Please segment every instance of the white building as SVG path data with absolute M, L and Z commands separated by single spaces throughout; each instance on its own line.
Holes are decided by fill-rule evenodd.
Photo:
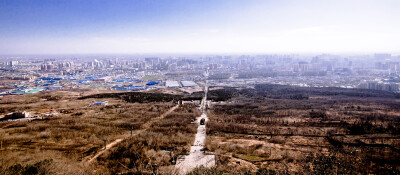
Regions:
M 179 81 L 166 81 L 166 87 L 169 88 L 179 88 L 180 86 L 181 85 L 177 82 Z

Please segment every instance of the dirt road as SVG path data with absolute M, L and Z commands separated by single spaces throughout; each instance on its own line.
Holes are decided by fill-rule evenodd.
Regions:
M 201 119 L 203 119 L 207 122 L 208 121 L 207 112 L 207 99 L 208 87 L 206 87 L 205 90 L 205 96 L 203 99 L 200 107 L 203 111 L 202 115 L 195 120 L 198 125 L 197 131 L 193 145 L 191 147 L 190 153 L 187 157 L 186 155 L 183 160 L 178 160 L 176 164 L 176 168 L 178 168 L 180 172 L 180 174 L 185 174 L 190 171 L 199 166 L 201 166 L 210 167 L 215 166 L 215 155 L 206 155 L 202 150 L 204 149 L 206 138 L 206 125 L 201 125 L 200 123 Z
M 102 150 L 98 152 L 92 157 L 89 156 L 83 159 L 83 162 L 91 163 L 92 162 L 95 160 L 106 151 L 108 150 L 119 143 L 128 138 L 131 137 L 131 133 L 127 133 L 120 138 L 115 140 L 112 142 L 106 145 L 106 149 L 102 149 Z M 166 112 L 159 116 L 159 117 L 151 119 L 151 120 L 144 124 L 140 130 L 137 130 L 132 133 L 132 136 L 133 136 L 137 135 L 146 130 L 151 126 L 154 122 L 163 118 L 172 112 L 177 108 L 179 107 L 179 104 L 170 109 Z

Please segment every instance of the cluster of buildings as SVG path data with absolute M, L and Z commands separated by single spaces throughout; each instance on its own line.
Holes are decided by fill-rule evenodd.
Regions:
M 395 92 L 399 91 L 400 84 L 398 83 L 391 82 L 385 81 L 363 81 L 363 82 L 359 84 L 359 88 L 366 89 L 382 90 L 387 91 L 391 91 Z
M 326 87 L 363 88 L 399 92 L 400 72 L 399 65 L 400 57 L 384 53 L 369 55 L 333 55 L 329 54 L 313 55 L 284 54 L 254 55 L 212 55 L 148 56 L 132 55 L 108 56 L 95 55 L 83 56 L 27 56 L 23 57 L 11 56 L 2 58 L 5 62 L 0 62 L 0 96 L 8 95 L 36 93 L 49 90 L 66 89 L 98 89 L 122 91 L 137 91 L 162 88 L 188 88 L 201 87 L 203 82 L 207 79 L 211 85 L 220 86 L 251 86 L 257 83 L 270 83 L 303 86 Z

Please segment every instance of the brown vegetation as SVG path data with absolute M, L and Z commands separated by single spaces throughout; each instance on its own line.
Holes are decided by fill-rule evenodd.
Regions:
M 326 169 L 326 173 L 335 170 L 353 173 L 399 172 L 399 164 L 397 160 L 400 155 L 400 112 L 397 106 L 399 95 L 393 93 L 367 90 L 330 88 L 307 88 L 272 85 L 258 85 L 253 89 L 241 89 L 229 88 L 210 91 L 210 99 L 216 101 L 210 106 L 209 115 L 210 120 L 207 124 L 208 139 L 207 149 L 215 153 L 220 157 L 226 157 L 219 164 L 219 170 L 231 173 L 243 169 L 251 169 L 254 173 L 259 169 L 260 171 L 269 170 L 279 173 L 298 173 L 307 171 L 311 174 L 317 174 L 318 168 L 317 162 L 324 160 L 326 165 L 334 163 L 338 165 L 330 165 L 330 170 Z M 348 154 L 354 154 L 350 162 Z M 342 166 L 338 164 L 345 164 L 349 167 Z
M 131 173 L 138 174 L 159 172 L 166 167 L 173 165 L 178 155 L 185 154 L 190 150 L 190 146 L 193 142 L 196 131 L 196 127 L 192 122 L 200 113 L 194 110 L 196 106 L 190 104 L 186 104 L 181 106 L 173 112 L 162 119 L 152 124 L 152 126 L 145 132 L 124 141 L 104 155 L 98 158 L 99 162 L 110 171 L 111 174 L 122 173 Z
M 40 113 L 53 111 L 52 115 L 45 116 L 44 120 L 4 122 L 0 122 L 0 140 L 1 144 L 0 153 L 0 167 L 5 174 L 36 174 L 42 171 L 30 169 L 42 169 L 43 166 L 72 166 L 77 168 L 70 168 L 65 174 L 80 174 L 86 171 L 96 174 L 92 168 L 81 165 L 80 161 L 85 157 L 93 154 L 102 149 L 105 141 L 110 142 L 116 139 L 133 131 L 141 128 L 143 124 L 170 109 L 175 104 L 171 102 L 130 103 L 117 99 L 89 99 L 78 100 L 76 96 L 67 96 L 76 92 L 58 92 L 50 94 L 47 93 L 21 96 L 7 96 L 0 101 L 3 114 L 17 110 L 27 110 L 35 115 L 44 116 Z M 93 100 L 105 100 L 109 101 L 109 106 L 89 106 Z M 46 172 L 54 172 L 54 168 L 49 170 L 42 170 L 47 174 Z M 64 174 L 62 171 L 56 174 Z M 8 161 L 12 158 L 13 161 Z
M 214 168 L 198 167 L 188 174 L 365 174 L 369 173 L 386 174 L 399 174 L 400 140 L 400 110 L 398 106 L 399 98 L 398 94 L 378 91 L 333 88 L 306 88 L 272 85 L 258 85 L 253 89 L 222 88 L 210 90 L 208 99 L 213 101 L 208 110 L 206 153 L 215 153 L 218 167 Z M 39 116 L 44 116 L 44 120 L 9 122 L 0 122 L 0 173 L 6 174 L 177 174 L 173 166 L 179 155 L 188 153 L 196 132 L 196 126 L 192 121 L 201 114 L 194 104 L 185 103 L 162 119 L 158 117 L 173 107 L 178 100 L 201 100 L 202 93 L 172 95 L 152 93 L 110 93 L 96 94 L 90 91 L 57 91 L 30 95 L 4 97 L 0 102 L 0 114 L 21 110 L 25 110 Z M 82 164 L 83 157 L 91 157 L 104 147 L 104 140 L 109 143 L 136 130 L 146 130 L 119 143 L 102 154 L 91 164 Z M 88 106 L 95 101 L 109 100 L 108 106 Z M 52 113 L 46 116 L 41 113 Z

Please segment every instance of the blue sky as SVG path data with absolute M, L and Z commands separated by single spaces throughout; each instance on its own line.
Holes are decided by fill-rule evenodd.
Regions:
M 348 53 L 373 52 L 399 52 L 400 44 L 400 10 L 400 1 L 394 0 L 254 0 L 33 0 L 0 0 L 0 54 L 63 54 L 118 53 L 122 54 L 145 53 L 306 53 L 325 52 Z

